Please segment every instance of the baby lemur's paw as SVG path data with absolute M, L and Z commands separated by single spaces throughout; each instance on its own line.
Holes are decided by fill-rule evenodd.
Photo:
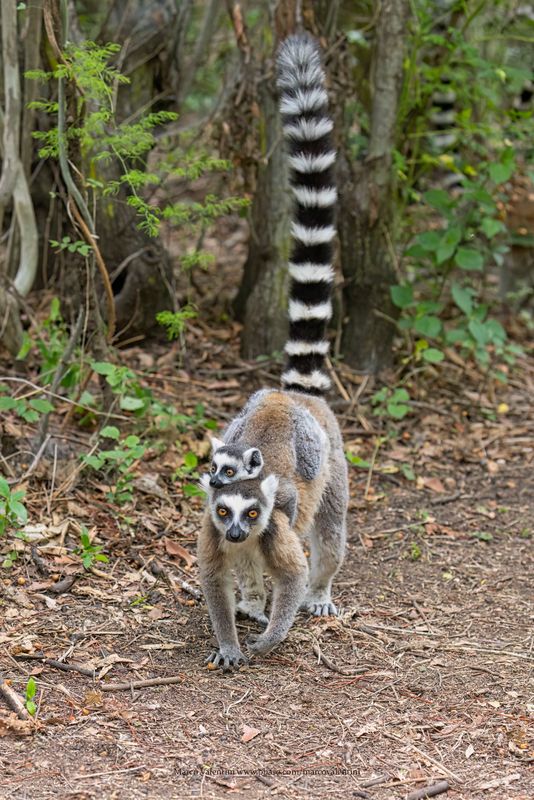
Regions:
M 337 616 L 338 612 L 336 606 L 330 601 L 316 601 L 310 600 L 302 604 L 301 608 L 314 616 Z
M 228 672 L 239 667 L 242 664 L 247 664 L 248 660 L 238 647 L 230 646 L 223 646 L 217 651 L 213 651 L 205 662 L 206 664 L 211 665 L 216 668 L 221 668 L 224 672 Z
M 256 622 L 263 627 L 267 627 L 269 619 L 264 612 L 254 607 L 243 600 L 240 600 L 236 607 L 236 612 L 240 615 L 248 618 Z
M 280 639 L 271 637 L 267 637 L 263 634 L 250 634 L 246 640 L 247 649 L 254 655 L 262 655 L 267 653 L 275 647 L 282 640 Z

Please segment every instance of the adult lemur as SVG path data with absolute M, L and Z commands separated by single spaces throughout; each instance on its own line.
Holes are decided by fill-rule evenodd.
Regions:
M 241 592 L 240 611 L 267 625 L 264 632 L 247 643 L 253 653 L 265 653 L 285 638 L 300 606 L 319 616 L 338 613 L 331 599 L 331 584 L 344 556 L 347 499 L 347 471 L 339 425 L 321 394 L 330 386 L 323 364 L 329 348 L 324 331 L 331 314 L 333 214 L 336 197 L 333 169 L 335 155 L 330 136 L 333 127 L 317 43 L 305 34 L 287 38 L 278 52 L 278 82 L 283 128 L 288 140 L 292 187 L 296 202 L 292 233 L 294 239 L 289 268 L 291 283 L 289 310 L 290 329 L 285 351 L 289 361 L 282 377 L 283 391 L 263 390 L 252 396 L 239 416 L 230 423 L 222 441 L 215 440 L 211 476 L 202 476 L 208 499 L 198 550 L 201 581 L 219 648 L 208 660 L 226 670 L 246 660 L 237 639 L 232 571 L 236 572 Z M 273 594 L 270 618 L 265 617 L 264 570 L 272 576 Z M 300 534 L 309 534 L 311 547 L 310 571 L 301 546 Z

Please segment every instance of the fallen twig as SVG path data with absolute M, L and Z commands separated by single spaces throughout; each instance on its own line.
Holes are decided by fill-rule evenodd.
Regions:
M 50 586 L 46 591 L 55 594 L 61 594 L 67 592 L 71 588 L 75 581 L 78 576 L 76 575 L 72 575 L 66 577 Z
M 425 752 L 420 749 L 410 741 L 408 745 L 411 749 L 417 753 L 424 759 L 441 771 L 446 774 L 456 782 L 461 784 L 462 780 L 454 773 L 441 763 Z M 396 741 L 403 741 L 400 736 L 388 732 L 384 732 L 384 735 Z
M 323 663 L 327 668 L 345 677 L 357 677 L 363 673 L 368 672 L 369 667 L 358 667 L 353 671 L 346 670 L 338 666 L 323 654 L 318 644 L 313 644 L 312 648 L 319 661 Z
M 450 787 L 448 781 L 441 781 L 430 786 L 424 787 L 414 791 L 407 795 L 406 800 L 423 800 L 427 798 L 433 797 L 448 791 Z
M 0 694 L 10 709 L 15 712 L 20 719 L 27 720 L 31 720 L 33 719 L 25 707 L 23 700 L 13 688 L 9 685 L 8 681 L 0 677 Z
M 115 691 L 130 690 L 155 686 L 172 685 L 182 683 L 184 679 L 183 676 L 172 676 L 174 677 L 160 678 L 156 678 L 144 680 L 128 681 L 128 682 L 109 684 L 98 684 L 100 689 L 103 691 Z
M 361 783 L 361 788 L 370 788 L 382 784 L 387 783 L 390 779 L 390 775 L 384 774 L 386 775 L 379 776 L 375 778 L 365 782 Z
M 95 671 L 75 664 L 61 662 L 57 660 L 49 658 L 43 655 L 35 654 L 16 654 L 13 658 L 20 660 L 33 660 L 38 661 L 44 665 L 52 667 L 62 671 L 72 671 L 77 672 L 82 675 L 93 678 L 97 677 Z

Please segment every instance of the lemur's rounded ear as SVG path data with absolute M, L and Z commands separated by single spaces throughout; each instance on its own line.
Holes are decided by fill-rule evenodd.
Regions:
M 210 437 L 211 444 L 212 448 L 212 454 L 214 453 L 225 445 L 224 441 L 215 437 Z
M 260 486 L 261 490 L 268 502 L 274 503 L 275 497 L 279 482 L 278 476 L 271 474 L 261 481 Z
M 247 471 L 250 472 L 256 470 L 260 471 L 263 466 L 263 458 L 259 449 L 255 448 L 250 448 L 243 453 L 243 459 L 244 465 Z

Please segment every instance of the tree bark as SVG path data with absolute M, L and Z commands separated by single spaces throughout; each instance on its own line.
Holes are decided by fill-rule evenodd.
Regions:
M 256 94 L 250 93 L 246 100 L 255 103 L 259 136 L 259 154 L 256 160 L 256 168 L 254 194 L 249 217 L 250 233 L 248 251 L 243 278 L 234 306 L 237 317 L 243 322 L 241 349 L 243 357 L 251 358 L 281 350 L 287 338 L 288 323 L 287 310 L 289 280 L 287 266 L 291 247 L 290 222 L 292 203 L 289 189 L 287 159 L 284 148 L 277 96 L 270 60 L 271 53 L 257 56 L 241 19 L 236 17 L 235 2 L 227 1 L 242 56 L 244 77 L 249 86 L 255 81 Z M 294 31 L 298 3 L 293 0 L 282 0 L 272 8 L 271 28 L 275 33 L 275 42 Z
M 395 267 L 395 201 L 392 156 L 395 143 L 397 110 L 401 87 L 407 15 L 407 0 L 383 0 L 378 20 L 371 72 L 372 98 L 370 139 L 368 154 L 363 162 L 352 163 L 345 147 L 340 154 L 338 171 L 340 196 L 338 224 L 341 262 L 345 283 L 343 295 L 345 311 L 342 349 L 346 362 L 361 372 L 375 373 L 391 364 L 391 347 L 395 328 L 394 319 L 396 315 L 389 288 L 397 282 Z
M 258 165 L 256 189 L 249 217 L 250 235 L 243 281 L 234 305 L 244 324 L 241 340 L 241 349 L 244 357 L 249 358 L 282 349 L 287 337 L 288 322 L 287 317 L 288 275 L 287 266 L 291 242 L 289 224 L 291 205 L 277 99 L 270 83 L 264 82 L 259 92 L 260 124 L 262 156 Z

